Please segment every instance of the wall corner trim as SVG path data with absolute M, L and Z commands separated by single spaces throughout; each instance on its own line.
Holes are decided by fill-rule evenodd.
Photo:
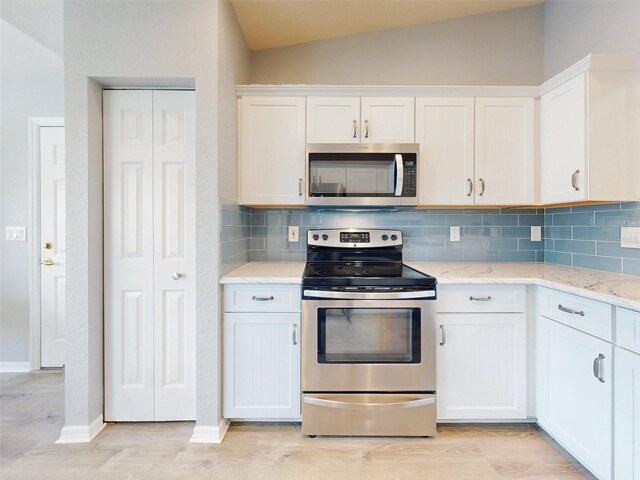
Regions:
M 106 426 L 103 420 L 103 415 L 101 414 L 88 425 L 66 426 L 62 427 L 60 438 L 54 443 L 59 444 L 82 443 L 88 443 L 92 441 Z
M 31 370 L 31 362 L 0 362 L 0 373 L 25 373 Z
M 230 423 L 229 419 L 221 419 L 221 420 L 218 426 L 203 426 L 197 425 L 194 427 L 193 434 L 188 443 L 191 443 L 221 444 L 229 427 Z

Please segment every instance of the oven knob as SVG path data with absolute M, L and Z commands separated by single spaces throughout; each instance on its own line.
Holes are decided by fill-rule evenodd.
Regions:
M 396 241 L 398 238 L 398 236 L 394 234 L 392 236 L 391 234 L 391 239 L 392 241 Z
M 387 241 L 389 237 L 387 236 L 389 235 L 383 234 L 381 238 L 382 238 L 383 241 Z
M 317 234 L 313 234 L 312 238 L 317 241 L 319 239 L 319 235 Z
M 323 234 L 322 237 L 322 239 L 326 241 L 329 238 L 327 234 Z

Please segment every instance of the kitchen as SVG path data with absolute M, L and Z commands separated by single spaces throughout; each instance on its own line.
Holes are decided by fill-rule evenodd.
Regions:
M 309 228 L 379 228 L 404 231 L 404 260 L 408 262 L 470 262 L 503 260 L 536 262 L 540 252 L 579 266 L 603 264 L 609 260 L 594 258 L 596 240 L 584 239 L 594 251 L 567 251 L 566 232 L 561 226 L 570 224 L 574 233 L 587 234 L 598 218 L 607 226 L 633 217 L 635 210 L 626 203 L 613 204 L 617 210 L 583 206 L 568 210 L 542 209 L 434 209 L 403 211 L 383 208 L 364 212 L 317 208 L 298 209 L 280 208 L 267 210 L 239 205 L 237 156 L 235 122 L 221 120 L 236 117 L 237 101 L 236 85 L 298 83 L 310 85 L 370 84 L 385 85 L 527 85 L 536 87 L 590 53 L 632 53 L 624 47 L 593 46 L 559 59 L 555 50 L 560 32 L 551 27 L 562 15 L 578 15 L 582 7 L 546 5 L 485 16 L 406 30 L 408 45 L 415 34 L 423 40 L 437 34 L 442 45 L 465 29 L 476 32 L 481 27 L 485 44 L 481 50 L 468 36 L 463 49 L 447 63 L 442 49 L 431 53 L 439 69 L 394 69 L 400 60 L 414 64 L 410 55 L 429 55 L 429 51 L 405 49 L 407 57 L 376 53 L 376 49 L 364 49 L 372 34 L 343 42 L 363 42 L 342 53 L 332 46 L 332 56 L 315 78 L 302 77 L 305 52 L 301 47 L 250 54 L 228 39 L 242 38 L 238 26 L 230 22 L 231 6 L 224 4 L 183 10 L 171 3 L 161 9 L 142 6 L 75 4 L 65 9 L 65 82 L 68 92 L 84 92 L 81 97 L 67 96 L 66 127 L 75 133 L 67 138 L 67 159 L 77 177 L 69 180 L 67 194 L 79 201 L 67 207 L 67 217 L 79 220 L 68 226 L 68 274 L 79 288 L 67 293 L 68 340 L 77 353 L 66 363 L 66 427 L 89 425 L 102 413 L 102 352 L 79 348 L 82 341 L 102 345 L 101 299 L 87 293 L 102 290 L 102 274 L 88 259 L 103 254 L 95 242 L 79 241 L 101 235 L 102 206 L 97 195 L 101 188 L 100 113 L 96 110 L 103 86 L 154 86 L 149 77 L 162 78 L 156 84 L 178 88 L 196 87 L 196 159 L 197 176 L 195 187 L 195 230 L 197 277 L 218 279 L 250 260 L 267 261 L 289 260 L 304 263 L 307 254 L 305 242 L 288 242 L 288 226 L 300 226 L 299 237 L 305 238 Z M 222 296 L 216 295 L 217 287 L 205 281 L 196 284 L 196 429 L 204 438 L 222 437 L 227 423 L 221 422 L 224 405 L 222 347 Z M 346 67 L 332 71 L 331 65 L 340 65 L 342 55 L 355 63 L 353 52 L 370 51 L 377 55 L 361 76 Z M 548 216 L 560 242 L 531 242 L 531 226 L 547 226 Z M 634 256 L 604 256 L 624 268 L 634 268 Z M 488 312 L 521 315 L 530 309 L 519 300 L 505 312 Z M 461 226 L 461 243 L 449 242 L 450 227 Z M 447 275 L 430 265 L 422 266 L 442 284 Z M 165 52 L 168 58 L 146 59 L 147 48 Z M 539 276 L 523 265 L 517 272 L 528 280 Z M 466 271 L 450 275 L 454 280 L 480 274 Z M 472 68 L 474 55 L 491 67 Z M 148 24 L 129 24 L 142 15 L 150 16 Z M 596 299 L 621 307 L 634 307 L 634 303 L 621 305 L 601 296 Z M 143 45 L 122 33 L 137 31 Z M 543 76 L 542 51 L 551 64 Z M 633 298 L 633 281 L 629 280 L 624 286 Z M 368 96 L 352 87 L 350 96 Z M 297 175 L 291 196 L 298 197 Z M 203 58 L 216 58 L 216 65 L 198 60 Z M 460 315 L 459 307 L 442 314 Z M 476 96 L 480 88 L 460 96 Z M 301 278 L 302 271 L 284 276 Z M 589 16 L 600 7 L 592 4 Z M 462 269 L 473 269 L 473 264 L 463 264 Z M 123 47 L 113 47 L 116 37 Z M 410 97 L 425 96 L 418 90 Z M 385 65 L 384 72 L 372 65 Z M 512 271 L 501 278 L 514 278 Z M 211 23 L 221 28 L 211 32 Z M 292 205 L 281 201 L 271 205 Z M 486 96 L 497 96 L 494 89 Z M 110 426 L 96 438 L 107 434 Z

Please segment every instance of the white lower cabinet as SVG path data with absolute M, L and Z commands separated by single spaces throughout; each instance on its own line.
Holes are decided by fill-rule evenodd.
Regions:
M 437 389 L 438 397 L 437 412 L 438 420 L 526 419 L 526 314 L 511 313 L 451 314 L 438 314 L 439 335 L 437 349 Z
M 615 466 L 615 479 L 620 480 L 640 480 L 640 354 L 633 353 L 621 348 L 616 348 L 615 369 Z
M 224 287 L 225 308 L 224 319 L 223 414 L 224 418 L 259 420 L 263 419 L 300 420 L 300 328 L 299 285 L 260 285 L 228 285 Z M 255 311 L 258 307 L 263 311 Z
M 539 315 L 536 326 L 536 407 L 538 423 L 585 466 L 601 480 L 610 480 L 612 469 L 612 381 L 613 347 L 611 343 Z

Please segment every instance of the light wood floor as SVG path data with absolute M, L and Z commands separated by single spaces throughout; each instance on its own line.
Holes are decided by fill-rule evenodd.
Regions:
M 440 425 L 437 439 L 385 438 L 304 438 L 298 425 L 274 424 L 233 424 L 222 445 L 196 445 L 188 443 L 193 427 L 192 423 L 130 424 L 109 425 L 91 444 L 54 445 L 63 422 L 63 376 L 59 371 L 27 374 L 0 374 L 0 478 L 8 480 L 53 479 L 75 480 L 128 479 L 136 480 L 167 479 L 323 479 L 413 479 L 445 480 L 470 479 L 552 479 L 563 480 L 593 478 L 544 433 L 534 426 L 524 425 L 498 426 Z

